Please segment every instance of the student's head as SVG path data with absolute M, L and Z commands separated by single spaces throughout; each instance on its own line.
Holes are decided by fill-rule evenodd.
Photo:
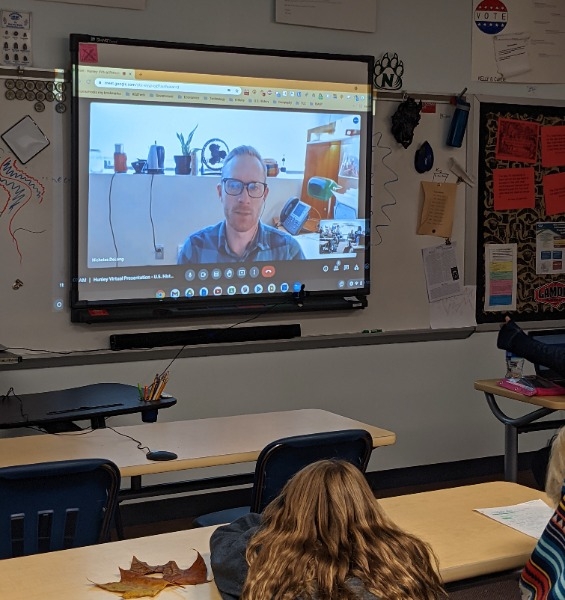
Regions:
M 366 589 L 381 598 L 435 600 L 441 592 L 441 585 L 434 567 L 434 558 L 425 543 L 399 529 L 389 521 L 380 508 L 362 472 L 349 462 L 334 460 L 323 460 L 307 466 L 290 480 L 279 495 L 266 508 L 263 514 L 263 524 L 248 546 L 246 557 L 250 567 L 241 600 L 276 597 L 282 599 L 339 598 L 344 600 L 358 597 L 359 591 L 345 583 L 353 577 L 360 579 Z
M 314 463 L 306 467 L 290 480 L 279 495 L 265 511 L 265 519 L 271 519 L 280 529 L 297 532 L 306 538 L 321 540 L 331 553 L 346 545 L 352 527 L 360 522 L 371 523 L 381 519 L 381 514 L 371 490 L 362 471 L 347 461 L 327 460 Z
M 565 478 L 565 427 L 562 427 L 553 441 L 547 471 L 545 491 L 555 506 L 558 505 L 562 497 L 562 490 Z
M 266 167 L 259 152 L 254 147 L 242 145 L 237 147 L 230 151 L 224 162 L 221 175 L 221 181 L 217 187 L 219 196 L 222 202 L 227 226 L 239 233 L 245 233 L 255 230 L 263 210 L 268 193 Z

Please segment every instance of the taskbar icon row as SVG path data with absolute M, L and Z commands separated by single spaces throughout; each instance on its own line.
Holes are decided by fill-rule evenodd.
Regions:
M 210 288 L 205 286 L 198 288 L 188 287 L 183 290 L 176 288 L 171 289 L 168 293 L 162 289 L 158 289 L 155 294 L 157 299 L 173 298 L 179 298 L 183 296 L 187 298 L 197 297 L 218 296 L 233 296 L 237 294 L 243 295 L 268 293 L 273 294 L 279 292 L 284 294 L 289 292 L 298 293 L 302 290 L 302 282 L 296 281 L 291 286 L 288 282 L 283 282 L 279 284 L 269 283 L 265 285 L 258 283 L 252 286 L 245 284 L 238 288 L 234 285 L 230 285 L 225 289 L 219 285 L 214 286 Z M 364 286 L 364 280 L 341 280 L 337 282 L 337 289 L 354 288 L 360 288 Z
M 286 281 L 277 286 L 274 282 L 266 285 L 258 283 L 252 287 L 246 284 L 242 285 L 239 289 L 234 285 L 230 285 L 225 288 L 219 285 L 211 287 L 202 286 L 198 288 L 189 287 L 183 290 L 176 288 L 172 289 L 169 293 L 162 289 L 157 290 L 156 294 L 156 298 L 163 299 L 167 297 L 174 298 L 179 298 L 182 296 L 189 298 L 197 296 L 203 297 L 210 296 L 220 296 L 225 295 L 232 296 L 238 294 L 247 295 L 252 293 L 257 294 L 261 294 L 265 292 L 272 293 L 280 292 L 285 293 L 290 292 L 290 286 Z M 299 291 L 301 284 L 296 281 L 293 285 L 294 290 L 297 285 Z

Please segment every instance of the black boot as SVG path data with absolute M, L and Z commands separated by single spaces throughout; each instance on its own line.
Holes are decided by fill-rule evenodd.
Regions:
M 515 355 L 522 357 L 531 362 L 546 366 L 565 378 L 565 349 L 540 342 L 527 335 L 514 321 L 507 321 L 501 328 L 498 335 L 497 343 L 497 347 L 503 349 L 511 351 Z

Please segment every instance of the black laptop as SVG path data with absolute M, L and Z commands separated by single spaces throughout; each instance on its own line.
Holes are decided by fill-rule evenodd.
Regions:
M 565 351 L 565 329 L 552 329 L 548 330 L 535 330 L 528 333 L 530 337 L 543 343 L 562 347 Z M 551 382 L 555 386 L 565 388 L 565 377 L 545 366 L 540 364 L 534 363 L 535 372 L 537 376 L 543 380 Z

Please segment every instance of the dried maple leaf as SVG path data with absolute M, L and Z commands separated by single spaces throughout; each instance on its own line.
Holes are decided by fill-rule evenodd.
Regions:
M 163 579 L 177 585 L 195 585 L 207 582 L 207 567 L 200 553 L 196 551 L 197 556 L 193 564 L 188 569 L 180 569 L 175 561 L 170 561 L 164 565 L 151 566 L 146 563 L 141 561 L 134 556 L 131 564 L 130 571 L 141 575 L 145 575 L 159 573 L 163 573 Z
M 149 596 L 153 597 L 172 583 L 162 578 L 153 578 L 120 568 L 120 582 L 111 582 L 103 584 L 95 583 L 96 586 L 109 591 L 121 594 L 124 599 L 140 598 Z
M 133 556 L 130 568 L 130 571 L 133 572 L 144 575 L 163 572 L 163 565 L 151 566 L 145 562 L 140 561 L 136 556 Z
M 174 560 L 169 562 L 163 567 L 163 579 L 177 585 L 195 585 L 205 583 L 207 582 L 207 567 L 201 555 L 197 551 L 197 557 L 193 564 L 187 569 L 180 569 Z

